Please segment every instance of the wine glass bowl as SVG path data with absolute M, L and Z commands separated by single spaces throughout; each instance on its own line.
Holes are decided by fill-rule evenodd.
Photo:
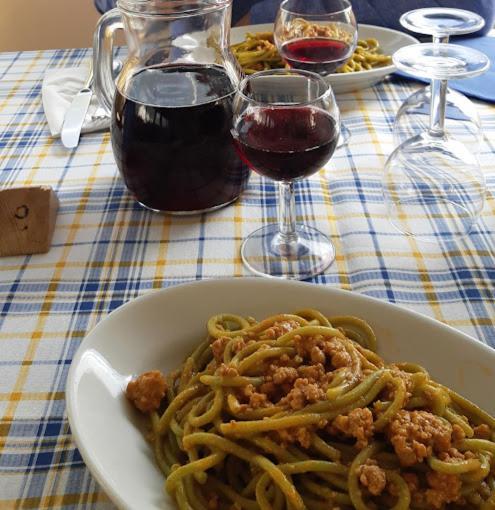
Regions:
M 315 72 L 323 76 L 333 73 L 351 57 L 357 44 L 357 25 L 350 2 L 346 0 L 322 0 L 318 2 L 307 2 L 303 0 L 284 0 L 281 4 L 275 21 L 274 36 L 277 47 L 281 55 L 291 68 L 302 69 Z
M 269 70 L 250 75 L 241 82 L 234 103 L 234 122 L 232 132 L 239 154 L 248 166 L 259 174 L 277 181 L 279 185 L 279 223 L 265 226 L 251 234 L 244 242 L 241 249 L 242 261 L 255 274 L 282 278 L 305 279 L 320 273 L 326 269 L 334 259 L 335 253 L 332 244 L 324 234 L 312 227 L 296 224 L 295 211 L 294 182 L 316 173 L 329 161 L 335 149 L 340 131 L 340 117 L 333 93 L 329 85 L 319 75 L 303 70 Z
M 409 139 L 396 149 L 388 159 L 385 168 L 384 198 L 388 215 L 393 225 L 404 234 L 415 237 L 423 241 L 437 242 L 440 238 L 444 240 L 452 240 L 469 234 L 479 217 L 484 205 L 485 197 L 485 181 L 477 159 L 463 144 L 452 140 L 436 140 L 426 132 Z
M 335 148 L 337 130 L 334 119 L 324 111 L 316 107 L 286 106 L 277 108 L 258 109 L 241 117 L 236 128 L 236 141 L 243 158 L 257 173 L 277 181 L 295 181 L 311 175 L 320 170 L 325 165 Z

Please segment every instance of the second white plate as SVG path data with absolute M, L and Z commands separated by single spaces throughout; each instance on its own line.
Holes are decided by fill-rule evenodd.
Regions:
M 332 74 L 326 78 L 331 85 L 335 93 L 340 93 L 349 92 L 369 87 L 379 82 L 396 70 L 395 66 L 393 64 L 374 69 L 351 73 Z M 358 35 L 359 39 L 363 39 L 374 38 L 378 40 L 384 54 L 393 55 L 394 52 L 403 47 L 413 44 L 420 43 L 417 39 L 407 34 L 394 30 L 372 25 L 360 24 L 358 30 Z M 231 35 L 231 43 L 234 44 L 244 41 L 247 32 L 256 32 L 273 31 L 273 24 L 259 24 L 232 28 Z

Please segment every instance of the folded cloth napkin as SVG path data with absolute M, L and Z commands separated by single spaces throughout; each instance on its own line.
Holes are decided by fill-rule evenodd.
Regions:
M 452 43 L 469 47 L 482 52 L 489 57 L 490 63 L 490 69 L 484 74 L 474 78 L 469 78 L 461 80 L 455 80 L 449 81 L 449 87 L 459 91 L 466 95 L 489 102 L 495 103 L 495 36 L 484 36 L 482 37 L 475 37 L 452 39 Z M 428 81 L 415 77 L 411 76 L 401 72 L 398 72 L 401 76 L 421 81 Z
M 75 68 L 56 68 L 48 69 L 45 73 L 42 85 L 42 101 L 45 114 L 52 136 L 59 137 L 66 112 L 74 97 L 84 86 L 89 74 L 89 66 L 82 66 Z M 110 120 L 104 109 L 99 104 L 96 96 L 94 93 L 83 124 L 81 132 L 86 133 L 108 129 L 110 124 Z

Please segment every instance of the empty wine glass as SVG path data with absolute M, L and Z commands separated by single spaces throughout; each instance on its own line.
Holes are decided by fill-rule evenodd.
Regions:
M 280 5 L 275 22 L 274 31 L 274 39 L 280 54 L 291 68 L 311 71 L 324 76 L 334 73 L 337 69 L 350 59 L 356 47 L 358 36 L 356 20 L 349 0 L 319 0 L 315 2 L 309 2 L 305 0 L 283 0 Z M 340 139 L 338 143 L 339 147 L 347 143 L 351 132 L 342 124 Z
M 385 167 L 384 198 L 391 221 L 403 233 L 416 236 L 424 241 L 447 240 L 468 234 L 476 222 L 483 208 L 485 197 L 485 182 L 477 157 L 460 141 L 448 135 L 445 129 L 445 111 L 448 80 L 473 77 L 481 74 L 489 68 L 489 59 L 482 53 L 470 48 L 449 44 L 420 44 L 402 48 L 394 54 L 393 61 L 399 69 L 413 75 L 431 79 L 431 94 L 429 127 L 408 139 L 398 146 L 387 160 Z
M 402 26 L 411 31 L 422 34 L 431 35 L 434 43 L 448 43 L 450 36 L 467 34 L 475 32 L 483 28 L 485 22 L 483 18 L 477 14 L 466 10 L 451 8 L 423 8 L 406 12 L 400 19 Z M 467 97 L 449 88 L 446 95 L 445 120 L 445 132 L 461 141 L 473 151 L 478 152 L 482 138 L 480 118 L 475 106 Z M 393 130 L 395 147 L 416 134 L 427 129 L 429 122 L 429 117 L 431 98 L 431 90 L 429 86 L 419 90 L 410 96 L 402 105 L 397 114 Z
M 317 74 L 302 70 L 269 70 L 250 75 L 241 82 L 234 103 L 234 118 L 233 135 L 239 152 L 244 161 L 255 171 L 278 182 L 279 188 L 279 224 L 269 224 L 253 232 L 244 242 L 241 249 L 242 261 L 255 274 L 280 278 L 305 279 L 323 272 L 335 258 L 334 248 L 328 237 L 313 227 L 296 223 L 294 183 L 320 170 L 332 156 L 338 139 L 340 122 L 339 113 L 331 87 Z

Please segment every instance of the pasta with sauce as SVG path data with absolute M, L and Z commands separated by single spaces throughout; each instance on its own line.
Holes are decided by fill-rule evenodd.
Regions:
M 231 46 L 232 52 L 245 74 L 252 74 L 259 71 L 273 69 L 277 69 L 287 67 L 284 61 L 280 55 L 274 42 L 274 37 L 272 32 L 261 32 L 257 33 L 247 33 L 244 41 Z M 344 73 L 364 71 L 392 64 L 392 56 L 383 54 L 379 43 L 375 38 L 359 39 L 352 57 L 335 72 L 340 73 Z
M 252 510 L 311 510 L 391 508 L 395 510 L 461 508 L 495 509 L 495 419 L 466 399 L 431 379 L 423 368 L 412 363 L 386 364 L 376 352 L 376 338 L 370 325 L 355 317 L 327 317 L 315 310 L 305 309 L 292 314 L 278 314 L 259 321 L 228 314 L 215 315 L 208 322 L 206 339 L 186 359 L 179 369 L 165 377 L 158 371 L 147 372 L 129 383 L 126 392 L 128 398 L 150 417 L 150 437 L 157 462 L 166 479 L 165 488 L 173 496 L 181 510 L 231 509 Z

